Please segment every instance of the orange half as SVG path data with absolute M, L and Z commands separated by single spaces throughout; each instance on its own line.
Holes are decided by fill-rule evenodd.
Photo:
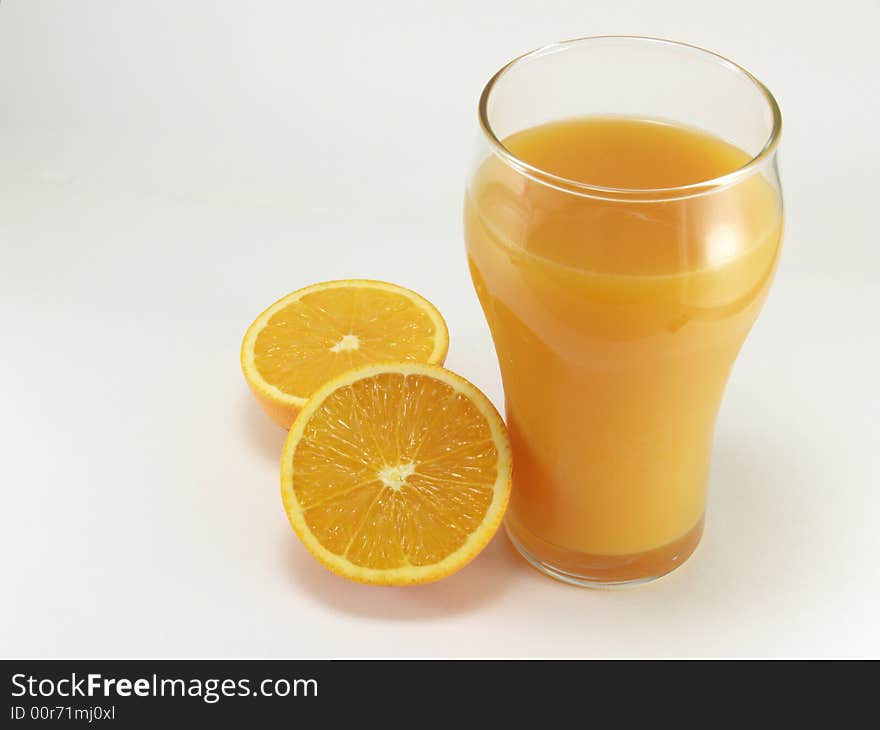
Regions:
M 340 375 L 317 390 L 302 409 L 290 431 L 284 449 L 281 468 L 281 494 L 291 526 L 309 551 L 332 572 L 359 582 L 390 585 L 432 582 L 455 572 L 476 556 L 496 533 L 509 498 L 511 483 L 511 452 L 504 423 L 488 399 L 474 385 L 441 367 L 410 363 L 368 365 Z
M 438 310 L 420 295 L 397 285 L 371 280 L 342 280 L 316 284 L 296 291 L 279 300 L 261 314 L 246 331 L 241 348 L 241 366 L 249 387 L 264 410 L 283 428 L 288 429 L 310 395 L 327 380 L 358 365 L 391 360 L 443 364 L 449 343 L 447 327 Z

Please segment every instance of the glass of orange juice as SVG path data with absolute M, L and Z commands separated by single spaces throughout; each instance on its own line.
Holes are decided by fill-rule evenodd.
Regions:
M 731 367 L 764 301 L 776 267 L 782 237 L 783 209 L 776 159 L 782 116 L 769 90 L 745 69 L 709 51 L 672 41 L 635 37 L 592 37 L 555 44 L 514 59 L 489 80 L 480 99 L 481 150 L 467 185 L 464 215 L 466 246 L 473 282 L 493 336 L 504 384 L 506 414 L 514 455 L 514 487 L 505 527 L 513 543 L 531 564 L 557 579 L 584 586 L 614 586 L 653 580 L 680 565 L 696 549 L 703 527 L 714 423 Z

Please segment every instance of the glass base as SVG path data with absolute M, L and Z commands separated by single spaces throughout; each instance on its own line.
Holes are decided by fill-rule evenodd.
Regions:
M 662 547 L 640 553 L 625 555 L 598 555 L 581 553 L 561 548 L 539 538 L 517 526 L 509 518 L 505 520 L 505 530 L 512 544 L 528 563 L 545 574 L 557 580 L 580 587 L 609 589 L 630 587 L 653 581 L 675 570 L 693 553 L 701 538 L 704 522 L 703 518 L 684 536 Z

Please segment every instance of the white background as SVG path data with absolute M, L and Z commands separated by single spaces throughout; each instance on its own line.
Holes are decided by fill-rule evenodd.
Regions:
M 185 2 L 5 0 L 0 12 L 0 656 L 880 656 L 880 572 L 878 238 L 877 32 L 880 10 L 876 0 L 817 3 L 610 0 L 561 2 Z M 555 40 L 607 32 L 672 37 L 716 49 L 752 69 L 777 94 L 785 119 L 781 158 L 788 217 L 784 255 L 774 289 L 730 381 L 717 430 L 707 534 L 686 566 L 654 585 L 625 592 L 582 591 L 545 579 L 518 559 L 500 535 L 470 567 L 442 583 L 411 589 L 381 589 L 346 583 L 312 562 L 287 525 L 279 497 L 278 460 L 284 434 L 251 401 L 237 364 L 240 339 L 253 317 L 278 297 L 311 281 L 371 276 L 401 283 L 428 295 L 446 315 L 453 337 L 448 363 L 500 402 L 501 388 L 491 343 L 467 274 L 460 223 L 463 183 L 476 138 L 475 100 L 488 76 L 515 54 Z

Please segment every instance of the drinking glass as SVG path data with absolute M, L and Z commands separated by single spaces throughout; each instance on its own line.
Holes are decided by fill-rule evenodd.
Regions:
M 694 551 L 702 534 L 714 424 L 730 369 L 763 304 L 775 270 L 782 238 L 783 206 L 776 159 L 781 113 L 768 88 L 740 66 L 707 50 L 667 40 L 637 37 L 593 37 L 553 44 L 512 60 L 490 79 L 479 100 L 480 148 L 467 184 L 464 213 L 466 246 L 472 279 L 493 337 L 504 386 L 506 415 L 514 456 L 514 485 L 505 523 L 510 540 L 531 564 L 555 578 L 583 586 L 614 586 L 653 580 L 680 565 Z M 690 179 L 683 163 L 675 184 L 629 186 L 598 181 L 588 172 L 568 174 L 580 151 L 573 146 L 547 167 L 515 151 L 528 134 L 544 126 L 545 141 L 572 120 L 591 117 L 617 121 L 639 120 L 691 130 L 711 153 L 726 149 L 738 163 L 712 179 Z M 605 170 L 633 168 L 626 148 L 609 144 L 602 162 Z M 644 157 L 645 173 L 658 161 Z

